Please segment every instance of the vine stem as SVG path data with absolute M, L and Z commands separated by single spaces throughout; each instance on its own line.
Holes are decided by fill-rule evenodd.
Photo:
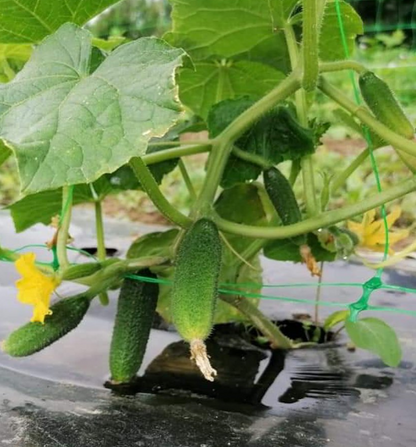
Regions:
M 321 77 L 319 83 L 319 87 L 324 94 L 329 97 L 345 109 L 351 113 L 351 115 L 356 117 L 384 140 L 394 147 L 416 158 L 416 143 L 413 141 L 405 138 L 390 129 L 374 118 L 364 106 L 359 106 L 351 100 L 338 89 L 326 80 Z
M 302 45 L 303 67 L 302 87 L 307 91 L 313 91 L 316 87 L 319 74 L 319 23 L 320 21 L 318 17 L 318 0 L 308 0 L 303 2 L 303 38 Z
M 182 159 L 179 159 L 178 165 L 182 176 L 189 193 L 191 200 L 194 201 L 196 200 L 196 193 L 190 177 L 186 167 L 185 164 Z
M 370 150 L 368 147 L 360 153 L 345 169 L 334 178 L 332 182 L 331 189 L 332 193 L 333 193 L 345 184 L 346 180 L 355 172 L 370 155 Z M 379 148 L 374 148 L 373 151 L 374 151 Z
M 146 154 L 140 157 L 146 165 L 150 165 L 171 159 L 179 158 L 185 156 L 198 154 L 207 152 L 211 150 L 211 143 L 207 144 L 182 145 L 178 147 L 171 148 L 161 151 Z
M 253 226 L 235 223 L 215 216 L 214 219 L 219 229 L 225 232 L 253 238 L 274 239 L 282 239 L 318 230 L 320 228 L 332 225 L 378 207 L 397 198 L 416 190 L 416 176 L 408 179 L 395 186 L 378 193 L 362 202 L 352 204 L 339 209 L 325 212 L 292 225 L 277 227 L 267 227 Z
M 294 93 L 300 88 L 300 74 L 296 71 L 294 71 L 274 89 L 254 104 L 240 115 L 219 135 L 213 140 L 213 144 L 209 159 L 208 168 L 203 187 L 194 208 L 195 215 L 209 213 L 219 184 L 221 180 L 227 159 L 233 147 L 233 142 L 244 133 L 250 125 L 260 118 L 265 113 Z
M 300 164 L 302 169 L 303 189 L 306 209 L 308 216 L 315 216 L 318 212 L 318 206 L 315 191 L 316 191 L 315 187 L 314 170 L 312 157 L 308 155 L 301 158 Z M 284 33 L 291 63 L 292 69 L 299 69 L 301 66 L 300 54 L 295 34 L 291 25 L 287 24 L 284 28 Z M 301 125 L 308 128 L 306 92 L 303 90 L 297 90 L 295 96 L 295 105 L 298 118 Z
M 59 222 L 59 226 L 57 240 L 57 255 L 60 267 L 64 270 L 69 267 L 69 263 L 67 255 L 67 250 L 66 246 L 68 242 L 68 237 L 72 211 L 72 199 L 73 187 L 64 186 L 62 192 L 62 208 L 61 221 Z
M 97 250 L 97 257 L 99 261 L 104 261 L 106 258 L 106 253 L 105 240 L 103 218 L 101 201 L 97 199 L 95 202 L 95 212 L 96 228 Z M 104 291 L 99 294 L 99 298 L 101 305 L 105 306 L 109 304 L 109 298 L 107 292 Z
M 272 323 L 261 311 L 243 296 L 233 295 L 227 295 L 221 294 L 220 298 L 227 303 L 234 307 L 247 317 L 248 317 L 254 326 L 261 331 L 271 344 L 273 349 L 291 349 L 293 345 L 292 341 L 284 335 L 282 333 L 277 326 Z
M 170 204 L 160 190 L 153 176 L 144 162 L 141 158 L 135 157 L 130 160 L 130 165 L 134 173 L 141 184 L 143 189 L 161 213 L 170 221 L 183 228 L 191 226 L 192 220 L 180 212 Z
M 368 70 L 366 67 L 358 62 L 351 60 L 344 60 L 340 61 L 322 63 L 319 65 L 319 69 L 320 73 L 333 72 L 348 70 L 352 70 L 360 74 Z

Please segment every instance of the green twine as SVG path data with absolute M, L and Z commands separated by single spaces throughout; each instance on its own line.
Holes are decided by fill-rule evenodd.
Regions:
M 357 321 L 359 313 L 369 308 L 369 301 L 373 291 L 382 286 L 381 277 L 383 270 L 381 267 L 377 271 L 375 276 L 363 285 L 363 293 L 360 299 L 350 305 L 350 321 Z M 364 133 L 368 146 L 372 168 L 375 177 L 377 189 L 379 193 L 382 192 L 382 188 L 376 159 L 373 151 L 374 147 L 370 132 L 367 127 L 364 127 Z M 342 43 L 345 55 L 348 60 L 350 58 L 350 54 L 341 11 L 340 1 L 336 0 L 335 4 Z M 381 215 L 383 222 L 385 233 L 385 245 L 384 249 L 383 260 L 386 260 L 388 256 L 389 246 L 389 240 L 387 214 L 384 203 L 381 207 Z M 358 106 L 361 102 L 359 90 L 355 76 L 351 69 L 349 73 L 351 83 L 353 88 L 355 100 Z M 369 284 L 374 284 L 370 288 Z M 373 286 L 378 283 L 377 287 Z

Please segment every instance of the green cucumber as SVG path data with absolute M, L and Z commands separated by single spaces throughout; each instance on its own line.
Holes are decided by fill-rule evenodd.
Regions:
M 203 217 L 194 223 L 184 236 L 179 245 L 175 262 L 176 266 L 173 283 L 172 296 L 172 311 L 173 321 L 179 333 L 185 341 L 189 342 L 191 347 L 191 355 L 206 378 L 212 381 L 216 373 L 209 362 L 204 341 L 211 333 L 215 309 L 218 296 L 218 280 L 220 272 L 222 259 L 222 246 L 220 236 L 215 223 Z
M 289 182 L 283 174 L 276 167 L 272 167 L 263 171 L 263 178 L 266 191 L 284 226 L 294 224 L 300 222 L 302 219 L 302 215 L 297 202 L 295 195 Z M 290 239 L 299 246 L 307 244 L 306 235 L 299 235 L 291 238 Z
M 113 383 L 125 383 L 129 382 L 134 378 L 142 363 L 150 333 L 159 294 L 159 287 L 157 283 L 146 282 L 128 278 L 125 278 L 122 284 L 121 290 L 119 295 L 117 313 L 113 332 L 110 353 L 110 365 L 111 379 Z M 138 272 L 137 274 L 154 280 L 158 278 L 147 269 Z
M 90 304 L 90 300 L 82 295 L 75 297 L 64 299 L 51 306 L 52 316 L 47 316 L 44 324 L 38 322 L 28 323 L 11 333 L 8 337 L 2 344 L 2 350 L 14 357 L 22 357 L 31 355 L 47 347 L 65 335 L 76 327 L 81 322 L 87 311 Z
M 388 85 L 384 81 L 371 71 L 366 71 L 359 76 L 359 84 L 362 95 L 366 103 L 378 120 L 391 129 L 408 139 L 413 139 L 414 135 L 414 127 L 406 116 L 402 108 Z

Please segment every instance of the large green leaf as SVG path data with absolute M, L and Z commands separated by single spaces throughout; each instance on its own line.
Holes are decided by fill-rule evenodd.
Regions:
M 206 119 L 209 111 L 213 104 L 217 103 L 225 99 L 248 95 L 258 96 L 266 94 L 280 82 L 284 79 L 285 75 L 281 72 L 267 65 L 256 62 L 244 61 L 240 61 L 234 62 L 230 60 L 221 62 L 204 62 L 196 63 L 194 69 L 188 68 L 181 69 L 178 79 L 180 87 L 180 97 L 182 102 L 187 106 L 196 114 Z
M 281 106 L 274 109 L 265 115 L 246 132 L 235 144 L 238 148 L 259 158 L 264 165 L 275 165 L 286 160 L 297 160 L 305 155 L 313 153 L 315 149 L 314 135 L 312 130 L 302 127 L 288 108 Z M 225 100 L 213 107 L 208 118 L 208 128 L 212 137 L 216 136 L 244 111 L 254 104 L 254 100 L 245 97 L 232 100 Z M 261 172 L 261 167 L 257 164 L 241 160 L 231 154 L 227 163 L 221 183 L 222 187 L 229 187 L 240 182 L 256 179 Z
M 319 55 L 321 60 L 330 61 L 344 59 L 348 57 L 345 51 L 341 34 L 335 1 L 327 2 L 320 38 L 320 51 Z M 356 36 L 364 33 L 363 23 L 360 17 L 353 7 L 344 1 L 339 1 L 342 17 L 344 32 L 350 56 L 354 51 L 355 47 L 355 42 Z
M 57 33 L 47 38 L 35 51 L 31 59 L 13 81 L 0 87 L 0 136 L 16 151 L 23 191 L 29 193 L 56 188 L 67 184 L 90 183 L 105 173 L 111 172 L 122 166 L 133 156 L 144 154 L 149 140 L 153 137 L 161 137 L 177 120 L 181 112 L 177 97 L 177 89 L 174 83 L 174 74 L 182 59 L 183 51 L 172 48 L 159 39 L 145 38 L 123 45 L 114 50 L 94 72 L 89 75 L 89 63 L 91 51 L 91 34 L 70 23 L 59 28 Z
M 281 24 L 285 21 L 291 12 L 298 0 L 204 0 L 203 5 L 200 0 L 170 0 L 173 8 L 172 13 L 172 31 L 164 37 L 174 45 L 185 49 L 194 60 L 203 60 L 212 56 L 222 58 L 228 58 L 248 51 L 268 39 L 281 28 Z
M 71 22 L 82 25 L 111 5 L 120 0 L 27 0 L 0 0 L 0 42 L 11 43 L 30 43 L 37 42 L 55 31 L 63 24 L 67 22 Z
M 379 356 L 386 365 L 394 367 L 400 363 L 402 357 L 402 353 L 398 338 L 395 332 L 388 324 L 381 320 L 376 318 L 363 318 L 356 322 L 352 322 L 346 319 L 346 330 L 352 341 L 356 346 L 370 351 Z

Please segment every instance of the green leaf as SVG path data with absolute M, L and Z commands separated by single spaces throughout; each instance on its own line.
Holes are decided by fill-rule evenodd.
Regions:
M 204 62 L 196 63 L 194 67 L 196 69 L 186 68 L 180 70 L 178 78 L 179 89 L 181 101 L 193 111 L 197 115 L 205 119 L 207 118 L 210 108 L 215 104 L 225 99 L 248 95 L 258 96 L 262 96 L 266 94 L 284 79 L 285 75 L 281 72 L 267 65 L 256 62 L 244 61 L 224 61 L 218 63 L 214 62 Z
M 70 0 L 60 1 L 40 0 L 36 1 L 30 0 L 0 0 L 0 41 L 7 43 L 35 43 L 57 30 L 61 25 L 67 22 L 72 22 L 81 26 L 97 15 L 112 4 L 117 3 L 118 0 Z
M 177 229 L 172 229 L 167 231 L 150 233 L 140 237 L 133 242 L 128 251 L 126 257 L 129 259 L 135 258 L 156 256 L 167 257 L 171 255 L 172 247 L 179 232 Z
M 359 238 L 351 231 L 346 228 L 334 226 L 330 226 L 321 230 L 317 233 L 318 240 L 322 247 L 327 250 L 336 254 L 336 258 L 340 259 L 348 257 L 354 252 L 354 249 L 359 242 Z
M 140 257 L 157 256 L 168 257 L 172 256 L 172 250 L 179 231 L 175 229 L 162 232 L 157 232 L 144 235 L 137 239 L 130 247 L 127 253 L 127 258 L 131 259 Z M 171 284 L 159 284 L 159 294 L 157 307 L 157 311 L 162 318 L 168 322 L 172 321 L 170 308 L 171 296 Z M 153 269 L 159 278 L 170 282 L 173 280 L 174 268 L 170 266 L 166 266 Z
M 217 213 L 223 218 L 236 223 L 249 225 L 258 224 L 265 221 L 266 215 L 261 198 L 259 188 L 254 184 L 239 184 L 231 188 L 224 190 L 218 198 L 214 206 Z M 237 235 L 238 240 L 244 239 Z
M 338 15 L 335 2 L 332 1 L 327 3 L 325 14 L 321 30 L 320 39 L 320 59 L 326 61 L 331 61 L 349 58 L 345 51 L 339 25 Z M 364 33 L 363 23 L 360 17 L 353 7 L 344 1 L 339 1 L 343 24 L 349 55 L 353 54 L 355 47 L 355 42 L 356 36 Z
M 315 149 L 315 137 L 313 131 L 301 126 L 287 107 L 281 106 L 274 109 L 265 115 L 256 123 L 241 137 L 234 144 L 240 149 L 255 156 L 265 165 L 275 165 L 287 160 L 297 160 L 305 155 L 313 153 Z M 256 102 L 248 97 L 243 97 L 236 99 L 223 101 L 212 108 L 208 118 L 208 126 L 211 137 L 215 137 L 223 130 L 238 116 Z M 222 187 L 229 187 L 237 183 L 256 179 L 263 169 L 257 164 L 241 160 L 231 154 L 227 163 L 221 183 Z
M 0 139 L 0 166 L 8 159 L 12 152 Z
M 126 37 L 122 36 L 109 36 L 108 39 L 103 39 L 95 37 L 92 40 L 92 44 L 97 48 L 106 52 L 110 52 L 122 44 L 126 42 Z
M 193 60 L 202 60 L 213 55 L 227 58 L 246 51 L 259 43 L 272 32 L 272 25 L 271 14 L 266 1 L 252 0 L 229 0 L 225 2 L 221 0 L 204 0 L 202 8 L 200 0 L 171 0 L 172 8 L 172 31 L 163 37 L 174 46 L 185 48 Z
M 223 218 L 237 223 L 241 223 L 249 225 L 266 225 L 269 217 L 264 208 L 261 188 L 257 185 L 253 183 L 251 184 L 240 184 L 223 191 L 217 200 L 214 206 L 217 213 Z M 236 255 L 224 244 L 222 268 L 220 276 L 220 284 L 235 284 L 229 287 L 233 290 L 241 290 L 236 284 L 245 283 L 254 283 L 259 284 L 258 290 L 250 288 L 250 292 L 255 293 L 260 293 L 262 281 L 262 271 L 258 254 L 251 259 L 246 259 L 254 269 L 244 263 L 240 268 L 235 268 Z M 214 319 L 217 324 L 233 321 L 244 321 L 247 319 L 241 313 L 232 306 L 220 300 L 218 303 Z M 233 235 L 225 235 L 229 244 L 240 254 L 254 241 L 252 239 Z M 253 299 L 249 299 L 253 304 L 258 305 L 259 300 Z
M 221 0 L 204 0 L 202 8 L 200 0 L 170 0 L 172 7 L 172 30 L 163 37 L 173 45 L 185 49 L 194 61 L 207 59 L 213 56 L 219 58 L 229 58 L 247 52 L 267 40 L 272 36 L 279 33 L 283 24 L 292 12 L 297 0 L 229 0 L 225 2 Z M 276 46 L 276 51 L 280 50 Z
M 269 242 L 264 246 L 263 253 L 267 258 L 280 261 L 302 262 L 302 258 L 300 254 L 299 246 L 290 239 L 280 239 Z M 307 242 L 317 262 L 324 261 L 334 261 L 336 254 L 325 249 L 321 245 L 316 235 L 310 232 L 307 236 Z
M 326 319 L 323 326 L 323 329 L 327 332 L 332 328 L 340 323 L 344 322 L 348 317 L 350 313 L 349 310 L 341 310 L 331 313 Z
M 376 318 L 363 318 L 356 322 L 346 321 L 346 330 L 352 341 L 357 347 L 370 351 L 379 356 L 386 365 L 394 367 L 398 366 L 402 357 L 402 353 L 398 338 L 395 332 L 388 324 L 381 320 Z
M 114 171 L 128 162 L 131 157 L 144 154 L 149 140 L 163 135 L 177 120 L 180 115 L 180 106 L 177 100 L 177 89 L 173 81 L 173 76 L 182 59 L 183 51 L 172 48 L 159 39 L 145 38 L 123 45 L 114 50 L 93 73 L 89 76 L 89 62 L 91 51 L 91 34 L 72 24 L 66 24 L 36 48 L 31 59 L 13 81 L 0 87 L 0 135 L 16 152 L 23 191 L 28 194 L 71 184 L 93 182 L 103 174 Z
M 52 218 L 60 213 L 62 206 L 62 188 L 46 191 L 26 196 L 9 206 L 14 223 L 17 232 L 23 231 L 38 223 L 49 225 Z M 85 203 L 92 203 L 98 200 L 103 200 L 106 196 L 120 191 L 111 181 L 107 176 L 103 176 L 91 185 L 84 184 L 75 186 L 73 194 L 73 205 Z

